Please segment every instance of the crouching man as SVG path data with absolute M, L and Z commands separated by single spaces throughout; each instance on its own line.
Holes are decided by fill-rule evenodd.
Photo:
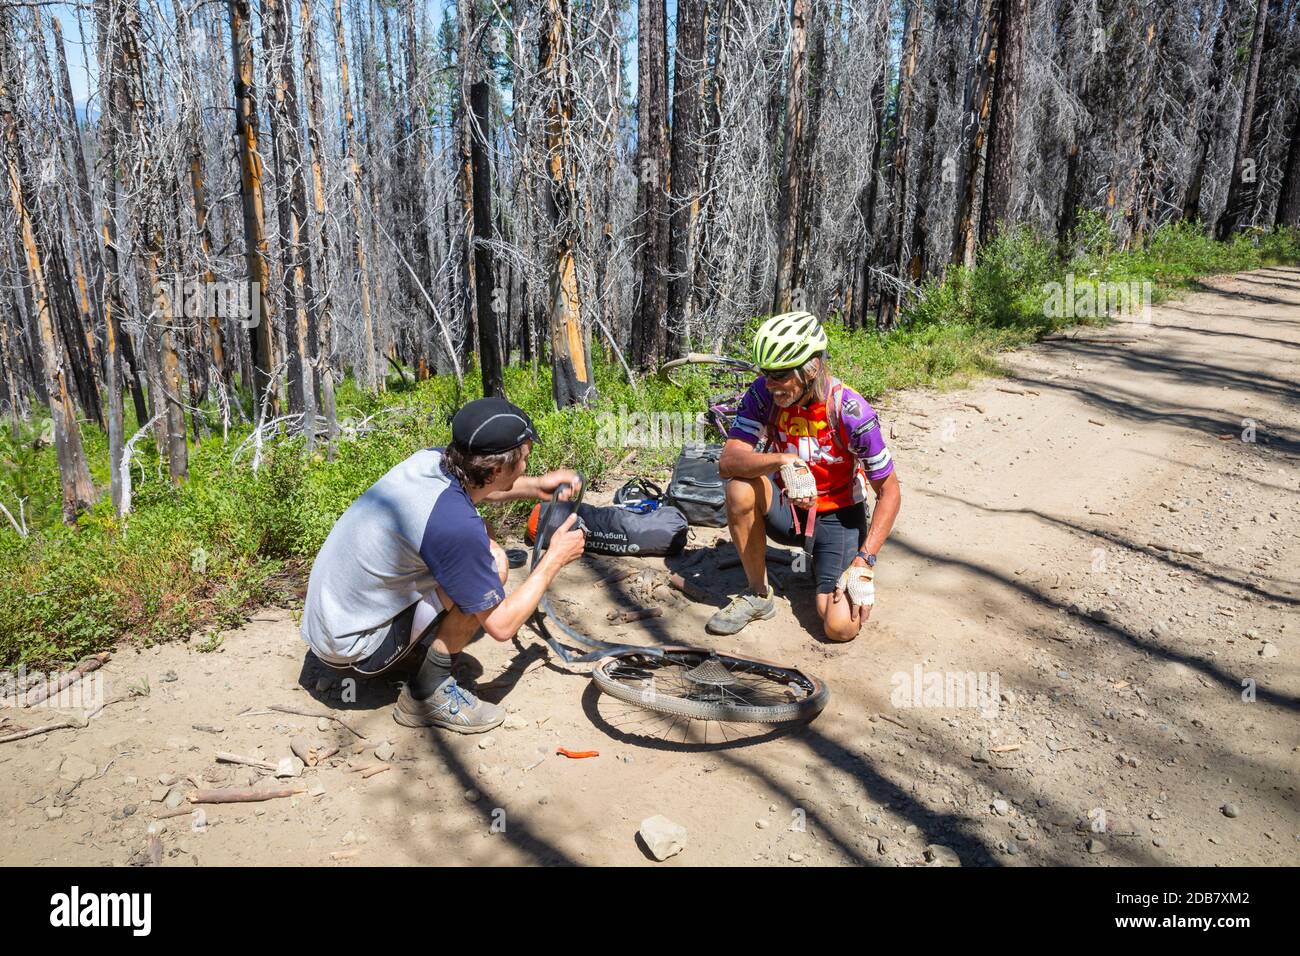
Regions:
M 504 586 L 509 568 L 505 552 L 492 540 L 475 506 L 481 502 L 502 502 L 523 498 L 548 500 L 562 483 L 576 490 L 579 478 L 572 470 L 557 470 L 535 478 L 525 474 L 536 433 L 527 414 L 502 398 L 485 398 L 467 403 L 452 419 L 452 443 L 444 449 L 422 449 L 392 468 L 340 516 L 312 566 L 300 634 L 322 663 L 357 676 L 372 677 L 390 671 L 416 648 L 428 644 L 420 670 L 399 694 L 393 719 L 406 726 L 434 726 L 463 733 L 480 733 L 498 726 L 506 718 L 504 708 L 479 699 L 457 683 L 452 674 L 457 654 L 482 630 L 498 641 L 508 641 L 531 616 L 558 571 L 584 552 L 585 540 L 573 514 L 552 536 L 548 550 L 521 586 L 507 596 Z
M 775 598 L 766 575 L 766 539 L 802 547 L 811 554 L 816 587 L 816 606 L 826 641 L 852 641 L 870 615 L 874 601 L 877 555 L 890 533 L 901 504 L 900 485 L 875 412 L 863 397 L 831 375 L 825 332 L 816 316 L 803 311 L 776 315 L 759 326 L 753 345 L 754 362 L 761 374 L 745 393 L 718 464 L 725 479 L 728 525 L 746 574 L 749 587 L 708 621 L 707 630 L 715 634 L 734 634 L 753 621 L 776 616 Z M 868 517 L 865 500 L 867 485 L 873 490 L 878 504 Z M 762 440 L 770 450 L 756 450 Z

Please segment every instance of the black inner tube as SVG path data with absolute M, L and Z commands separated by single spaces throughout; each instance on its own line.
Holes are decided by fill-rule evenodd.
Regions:
M 555 613 L 544 593 L 531 620 L 551 649 L 566 663 L 590 663 L 612 654 L 636 652 L 656 657 L 664 657 L 663 649 L 651 646 L 616 644 L 601 641 L 583 634 L 572 627 Z M 543 540 L 549 541 L 550 515 L 557 504 L 569 505 L 574 512 L 580 506 L 586 481 L 580 474 L 577 492 L 571 500 L 561 502 L 559 497 L 570 485 L 564 484 L 559 485 L 551 498 L 544 503 L 539 516 L 529 572 L 535 569 L 543 551 Z M 567 649 L 551 634 L 547 624 L 548 619 L 574 643 L 593 650 L 587 653 L 579 653 Z

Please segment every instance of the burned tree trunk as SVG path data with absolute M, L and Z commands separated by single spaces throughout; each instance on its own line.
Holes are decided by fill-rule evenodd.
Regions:
M 358 377 L 366 390 L 373 392 L 377 390 L 380 376 L 376 364 L 376 345 L 367 250 L 365 222 L 366 203 L 363 196 L 362 174 L 357 157 L 355 126 L 342 15 L 341 0 L 334 0 L 334 26 L 342 111 L 344 162 L 347 169 L 352 206 L 352 249 L 356 270 L 359 292 L 359 305 L 361 317 L 362 360 Z
M 678 0 L 676 46 L 672 109 L 671 154 L 671 206 L 669 226 L 671 272 L 668 286 L 666 355 L 676 355 L 680 335 L 686 329 L 694 312 L 693 285 L 699 224 L 701 169 L 700 143 L 701 125 L 700 121 L 706 75 L 705 57 L 707 0 Z
M 505 303 L 496 292 L 490 243 L 494 228 L 491 212 L 491 168 L 488 152 L 489 120 L 489 89 L 477 43 L 480 31 L 473 0 L 459 0 L 461 101 L 459 138 L 460 154 L 460 189 L 464 223 L 463 267 L 467 328 L 477 328 L 483 395 L 505 396 L 499 314 Z
M 1221 241 L 1227 239 L 1241 224 L 1248 214 L 1249 198 L 1258 174 L 1253 158 L 1248 160 L 1253 144 L 1253 121 L 1259 73 L 1267 27 L 1268 0 L 1256 0 L 1256 15 L 1251 46 L 1251 54 L 1244 85 L 1242 104 L 1227 200 L 1223 211 L 1216 222 L 1214 235 Z
M 472 222 L 476 310 L 478 314 L 479 348 L 483 394 L 505 396 L 502 357 L 501 314 L 505 305 L 494 277 L 492 250 L 488 243 L 493 237 L 491 181 L 492 171 L 486 139 L 489 127 L 489 88 L 486 80 L 479 78 L 469 86 L 469 103 L 472 120 L 470 157 L 472 197 Z
M 101 165 L 102 202 L 101 223 L 103 250 L 103 276 L 99 284 L 104 341 L 104 376 L 107 394 L 107 421 L 111 500 L 115 514 L 121 517 L 129 504 L 122 474 L 124 449 L 122 385 L 119 344 L 122 338 L 119 323 L 123 308 L 121 285 L 121 265 L 117 247 L 116 218 L 118 205 L 117 132 L 115 122 L 102 120 L 99 126 L 98 160 Z M 110 0 L 97 0 L 100 83 L 108 113 L 119 115 L 124 112 L 121 53 L 115 26 L 107 8 Z
M 899 69 L 898 90 L 894 105 L 893 158 L 890 173 L 890 185 L 892 212 L 889 223 L 887 265 L 896 280 L 890 295 L 882 295 L 877 320 L 877 328 L 888 329 L 896 323 L 901 301 L 906 254 L 905 233 L 909 200 L 907 155 L 911 141 L 911 118 L 915 79 L 918 63 L 924 12 L 920 0 L 909 3 L 904 30 L 905 42 Z
M 316 354 L 312 357 L 314 380 L 320 389 L 322 410 L 326 420 L 327 436 L 327 455 L 332 458 L 338 434 L 338 425 L 332 366 L 333 330 L 328 276 L 327 272 L 331 249 L 326 221 L 325 188 L 323 175 L 324 155 L 321 83 L 315 41 L 316 26 L 310 0 L 300 0 L 300 27 L 302 35 L 303 73 L 307 99 L 307 126 L 311 160 L 313 215 L 311 221 L 311 240 L 319 254 L 319 296 L 309 307 L 317 310 Z
M 236 131 L 240 168 L 246 267 L 252 288 L 251 300 L 255 314 L 248 320 L 251 324 L 249 342 L 254 371 L 253 390 L 254 420 L 260 423 L 264 418 L 278 415 L 278 397 L 272 383 L 273 356 L 272 319 L 269 295 L 268 253 L 262 191 L 263 165 L 258 143 L 258 113 L 254 83 L 253 60 L 249 0 L 229 0 Z
M 979 172 L 991 107 L 993 76 L 997 61 L 996 40 L 999 30 L 1002 0 L 982 0 L 979 16 L 981 25 L 975 60 L 966 80 L 962 128 L 958 147 L 956 178 L 958 190 L 957 214 L 955 218 L 951 261 L 961 265 L 973 256 L 975 211 L 979 188 Z
M 1196 155 L 1182 205 L 1182 216 L 1187 219 L 1198 219 L 1205 171 L 1215 126 L 1218 121 L 1222 88 L 1229 68 L 1227 64 L 1229 52 L 1235 47 L 1233 14 L 1234 2 L 1224 2 L 1221 14 L 1218 20 L 1210 69 L 1209 84 L 1199 106 L 1197 114 Z
M 1290 141 L 1285 169 L 1280 187 L 1279 200 L 1275 216 L 1275 224 L 1281 226 L 1300 227 L 1300 104 L 1297 104 L 1292 122 Z
M 790 0 L 790 65 L 787 73 L 780 189 L 777 207 L 779 238 L 775 285 L 772 303 L 773 313 L 807 308 L 806 293 L 799 285 L 798 266 L 799 225 L 807 199 L 806 192 L 811 185 L 808 167 L 808 95 L 809 73 L 808 37 L 811 17 L 810 0 Z
M 1020 104 L 1024 86 L 1026 37 L 1029 23 L 1029 0 L 999 0 L 1001 11 L 998 33 L 995 78 L 989 124 L 989 144 L 985 167 L 984 192 L 979 231 L 981 244 L 995 238 L 1012 212 L 1011 206 L 1014 169 L 1014 151 Z
M 637 205 L 637 232 L 640 294 L 632 332 L 632 359 L 642 369 L 652 367 L 663 356 L 666 346 L 664 328 L 667 309 L 667 254 L 666 186 L 670 170 L 668 159 L 668 104 L 666 66 L 666 8 L 664 0 L 640 0 L 638 40 Z
M 169 194 L 174 196 L 175 182 L 163 172 L 156 120 L 145 85 L 145 70 L 141 55 L 139 12 L 135 0 L 129 0 L 121 6 L 119 43 L 122 54 L 122 76 L 125 88 L 134 164 L 142 186 L 132 212 L 133 238 L 148 294 L 153 294 L 153 304 L 145 330 L 146 363 L 153 362 L 150 377 L 153 384 L 155 414 L 159 419 L 159 450 L 165 449 L 172 482 L 181 483 L 188 475 L 188 452 L 179 360 L 172 330 L 176 322 L 175 308 L 185 303 L 174 301 L 159 267 L 164 257 L 164 208 Z
M 307 202 L 300 122 L 301 118 L 293 60 L 292 20 L 288 8 L 289 0 L 264 0 L 264 21 L 269 21 L 268 34 L 274 61 L 270 64 L 275 80 L 271 118 L 272 135 L 279 174 L 286 181 L 281 189 L 279 206 L 284 254 L 284 297 L 289 349 L 289 411 L 303 416 L 303 432 L 308 453 L 314 449 L 316 402 L 309 342 L 314 336 L 308 303 L 314 299 L 314 279 L 309 252 L 303 239 L 307 216 Z
M 93 489 L 65 373 L 66 360 L 55 333 L 43 266 L 37 244 L 31 209 L 31 193 L 21 137 L 22 127 L 18 80 L 12 73 L 19 61 L 13 46 L 12 27 L 7 13 L 0 12 L 0 132 L 8 191 L 13 207 L 25 260 L 39 334 L 39 351 L 53 424 L 54 440 L 61 478 L 64 522 L 74 524 L 78 514 L 92 504 Z
M 553 261 L 549 314 L 553 398 L 557 408 L 594 401 L 596 393 L 580 312 L 580 298 L 574 253 L 576 239 L 572 213 L 575 207 L 576 174 L 570 139 L 571 93 L 569 88 L 567 32 L 568 0 L 546 0 L 546 17 L 540 40 L 540 71 L 546 83 L 545 130 L 546 161 L 549 179 L 546 201 L 548 215 L 554 236 Z
M 848 323 L 851 328 L 866 328 L 872 291 L 871 272 L 875 261 L 877 244 L 875 218 L 880 179 L 888 96 L 886 90 L 889 72 L 888 43 L 888 5 L 886 0 L 878 0 L 876 15 L 879 24 L 877 53 L 879 66 L 871 88 L 870 97 L 874 131 L 874 136 L 868 181 L 859 191 L 857 198 L 858 215 L 861 221 L 861 240 L 857 245 L 853 270 L 853 284 L 848 310 Z

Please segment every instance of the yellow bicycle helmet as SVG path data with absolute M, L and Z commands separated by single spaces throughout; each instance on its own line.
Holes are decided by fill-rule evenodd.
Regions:
M 762 370 L 781 370 L 799 367 L 827 348 L 828 340 L 819 320 L 812 314 L 806 311 L 794 311 L 776 315 L 765 321 L 756 332 L 753 345 L 753 362 Z

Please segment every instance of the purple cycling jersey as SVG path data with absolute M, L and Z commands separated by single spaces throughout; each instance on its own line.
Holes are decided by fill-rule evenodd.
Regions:
M 831 426 L 826 403 L 820 402 L 784 409 L 776 408 L 764 378 L 758 378 L 745 393 L 728 436 L 755 446 L 761 438 L 767 438 L 775 450 L 797 454 L 809 464 L 818 480 L 819 496 L 827 497 L 826 506 L 835 502 L 847 504 L 862 500 L 862 489 L 853 489 L 854 459 L 862 465 L 868 479 L 875 482 L 893 473 L 893 462 L 885 443 L 877 414 L 870 404 L 858 393 L 847 386 L 840 385 L 840 433 L 838 443 L 831 437 Z M 841 446 L 847 449 L 853 458 L 840 454 Z

